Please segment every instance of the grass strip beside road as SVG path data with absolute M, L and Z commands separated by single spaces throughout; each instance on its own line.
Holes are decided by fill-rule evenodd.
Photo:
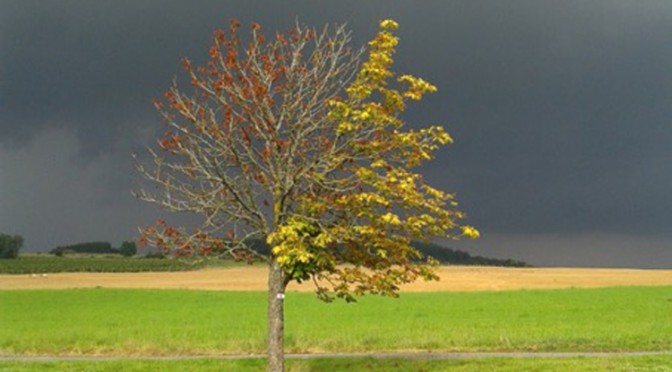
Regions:
M 465 293 L 407 293 L 396 299 L 368 296 L 353 305 L 339 302 L 324 304 L 308 293 L 288 293 L 286 301 L 286 350 L 292 353 L 317 352 L 448 351 L 670 351 L 672 345 L 672 287 L 623 287 L 617 288 Z M 163 290 L 126 290 L 91 289 L 48 291 L 44 290 L 0 291 L 0 355 L 206 355 L 252 353 L 264 353 L 266 293 Z
M 510 358 L 465 359 L 457 360 L 376 359 L 371 357 L 359 358 L 326 358 L 303 360 L 287 359 L 287 370 L 291 372 L 316 371 L 410 371 L 481 371 L 485 370 L 496 371 L 631 371 L 639 370 L 646 371 L 672 371 L 672 356 L 610 356 L 608 357 L 546 358 L 532 359 Z M 140 360 L 106 361 L 29 362 L 0 362 L 0 371 L 85 371 L 89 372 L 148 371 L 178 372 L 187 371 L 265 371 L 265 359 L 227 360 L 201 359 L 181 361 L 146 361 Z

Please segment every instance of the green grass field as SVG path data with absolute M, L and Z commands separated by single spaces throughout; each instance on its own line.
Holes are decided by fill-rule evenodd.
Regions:
M 626 288 L 550 290 L 485 293 L 409 293 L 395 299 L 367 296 L 355 304 L 338 303 L 324 304 L 308 293 L 289 293 L 286 302 L 286 348 L 288 352 L 336 351 L 340 352 L 395 351 L 575 351 L 672 350 L 672 287 L 634 287 Z M 0 292 L 0 354 L 19 355 L 146 355 L 248 353 L 264 353 L 266 294 L 255 292 L 220 292 L 165 290 L 120 290 L 92 289 L 51 291 L 41 290 Z
M 309 360 L 287 360 L 287 371 L 349 371 L 353 372 L 386 371 L 428 372 L 433 371 L 505 371 L 513 372 L 526 371 L 653 371 L 663 372 L 672 370 L 672 356 L 632 356 L 626 357 L 576 358 L 523 359 L 515 358 L 496 358 L 461 360 L 419 360 L 356 358 L 324 358 Z M 135 371 L 139 372 L 150 371 L 172 372 L 195 371 L 265 371 L 265 359 L 241 360 L 205 360 L 175 361 L 100 361 L 93 362 L 83 361 L 53 362 L 0 362 L 0 371 L 20 372 L 25 371 L 76 371 L 99 372 Z

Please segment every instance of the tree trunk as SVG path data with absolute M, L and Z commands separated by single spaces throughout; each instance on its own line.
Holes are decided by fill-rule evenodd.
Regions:
M 284 372 L 284 301 L 286 284 L 282 268 L 275 258 L 271 258 L 268 281 L 268 357 L 267 372 Z

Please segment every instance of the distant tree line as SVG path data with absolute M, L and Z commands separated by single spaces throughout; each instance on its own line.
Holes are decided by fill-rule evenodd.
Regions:
M 497 259 L 478 256 L 473 256 L 466 252 L 449 248 L 436 244 L 419 242 L 415 241 L 411 244 L 424 255 L 433 257 L 443 264 L 483 266 L 520 267 L 532 267 L 526 262 L 510 259 Z M 129 241 L 124 241 L 119 248 L 113 248 L 109 242 L 87 242 L 69 245 L 59 246 L 48 252 L 59 256 L 69 253 L 114 254 L 119 254 L 128 257 L 138 254 L 135 242 Z M 23 237 L 19 235 L 0 234 L 0 259 L 7 259 L 16 258 L 23 243 Z M 269 247 L 263 239 L 254 239 L 245 243 L 253 250 L 265 255 L 269 254 Z M 159 252 L 157 257 L 164 255 Z
M 529 267 L 533 266 L 525 262 L 511 259 L 498 259 L 479 256 L 473 256 L 466 252 L 460 250 L 456 250 L 432 243 L 426 243 L 415 241 L 410 244 L 426 256 L 431 256 L 443 264 L 478 266 L 520 267 Z M 247 241 L 246 245 L 252 249 L 264 255 L 269 254 L 269 248 L 265 241 L 257 239 Z
M 525 262 L 511 259 L 498 259 L 479 256 L 473 256 L 466 252 L 460 250 L 456 250 L 431 243 L 413 242 L 412 245 L 425 255 L 433 257 L 442 263 L 455 265 L 484 266 L 517 267 L 530 267 L 533 266 Z
M 22 236 L 18 235 L 0 234 L 0 259 L 12 259 L 18 257 L 18 253 L 22 246 L 24 240 Z
M 51 250 L 49 253 L 55 254 L 64 253 L 88 253 L 107 254 L 105 253 L 114 254 L 119 254 L 119 250 L 112 247 L 109 242 L 104 242 L 98 241 L 96 242 L 87 242 L 69 245 L 59 246 Z
M 103 254 L 120 254 L 124 256 L 133 256 L 138 252 L 134 242 L 128 241 L 123 242 L 120 248 L 113 248 L 109 242 L 95 241 L 97 242 L 87 242 L 69 245 L 59 246 L 51 250 L 49 253 L 59 256 L 68 253 L 80 253 Z

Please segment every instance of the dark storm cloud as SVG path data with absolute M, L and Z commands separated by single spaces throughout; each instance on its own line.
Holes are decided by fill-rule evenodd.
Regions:
M 18 153 L 37 154 L 36 143 L 49 143 L 49 138 L 62 141 L 70 149 L 55 147 L 50 150 L 62 154 L 62 171 L 85 180 L 96 192 L 96 201 L 117 206 L 136 181 L 128 155 L 153 139 L 162 126 L 148 101 L 159 95 L 180 72 L 179 61 L 184 55 L 202 62 L 212 29 L 225 26 L 229 18 L 260 22 L 267 31 L 286 30 L 297 18 L 309 25 L 346 22 L 353 31 L 353 44 L 361 45 L 375 33 L 377 21 L 391 16 L 400 22 L 400 42 L 394 71 L 413 73 L 435 83 L 440 91 L 410 108 L 405 117 L 411 125 L 444 124 L 457 142 L 424 168 L 430 182 L 457 193 L 471 221 L 487 235 L 522 237 L 526 234 L 611 234 L 672 236 L 666 212 L 672 208 L 668 190 L 672 189 L 672 104 L 672 49 L 668 40 L 672 32 L 672 3 L 665 1 L 421 1 L 258 2 L 54 1 L 0 1 L 0 148 L 6 156 L 4 177 L 15 177 L 20 159 L 7 160 Z M 50 206 L 33 204 L 28 194 L 20 204 L 4 190 L 0 197 L 0 213 L 8 214 L 8 206 L 33 210 Z M 90 203 L 79 202 L 64 183 L 54 194 L 70 195 L 73 210 L 93 210 Z M 37 194 L 39 188 L 14 181 L 12 187 Z M 25 172 L 43 172 L 38 155 Z M 108 237 L 132 234 L 127 227 L 110 230 Z M 112 209 L 110 220 L 125 215 L 122 208 Z M 7 218 L 0 220 L 6 227 L 20 228 Z
M 307 23 L 319 25 L 328 22 L 342 22 L 358 18 L 357 12 L 350 13 L 349 7 L 336 4 L 317 5 L 312 2 L 296 3 L 289 7 L 282 3 L 201 1 L 197 5 L 187 2 L 132 1 L 108 2 L 70 1 L 51 2 L 30 1 L 9 1 L 1 4 L 0 42 L 3 49 L 1 66 L 2 106 L 0 113 L 0 141 L 27 140 L 31 135 L 56 121 L 77 129 L 86 155 L 110 149 L 107 139 L 116 135 L 136 115 L 151 111 L 150 99 L 160 95 L 176 74 L 181 73 L 179 62 L 185 55 L 200 61 L 206 53 L 210 35 L 215 28 L 227 26 L 228 20 L 235 17 L 248 23 L 253 20 L 261 22 L 270 30 L 287 29 L 297 17 Z M 374 22 L 368 28 L 376 27 Z
M 666 192 L 672 185 L 671 159 L 672 81 L 668 69 L 672 62 L 668 36 L 672 30 L 672 4 L 660 2 L 629 3 L 613 2 L 528 2 L 512 8 L 511 2 L 483 3 L 471 2 L 457 6 L 425 34 L 440 34 L 444 41 L 430 45 L 440 46 L 440 56 L 420 70 L 443 88 L 439 101 L 423 108 L 422 122 L 441 122 L 445 116 L 458 143 L 446 155 L 447 162 L 436 161 L 429 169 L 439 169 L 446 163 L 452 177 L 445 182 L 460 193 L 476 223 L 487 231 L 552 232 L 578 232 L 593 231 L 670 233 L 665 212 L 672 204 Z M 400 47 L 402 55 L 420 55 L 423 43 Z M 419 39 L 425 24 L 419 21 L 406 38 Z

